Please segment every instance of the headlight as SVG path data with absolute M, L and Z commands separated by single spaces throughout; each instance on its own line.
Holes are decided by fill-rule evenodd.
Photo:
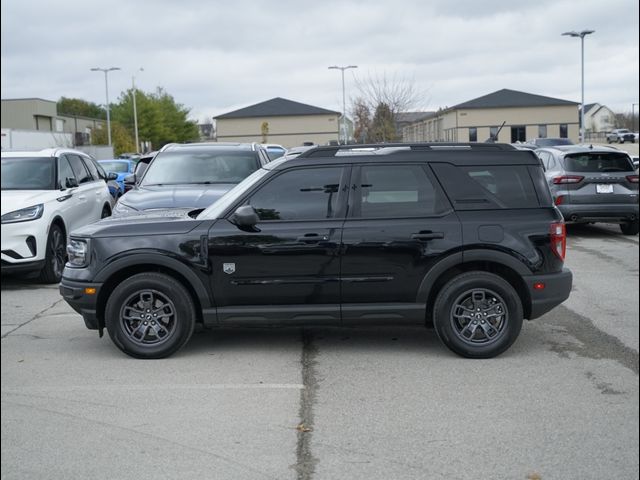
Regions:
M 73 266 L 78 267 L 86 266 L 88 258 L 88 245 L 85 240 L 71 239 L 68 245 L 67 245 L 68 263 Z
M 114 216 L 125 215 L 134 213 L 138 212 L 138 210 L 125 204 L 120 201 L 114 206 L 113 213 Z
M 44 204 L 39 204 L 37 205 L 18 210 L 2 215 L 1 220 L 1 224 L 14 223 L 34 220 L 42 217 L 44 209 Z

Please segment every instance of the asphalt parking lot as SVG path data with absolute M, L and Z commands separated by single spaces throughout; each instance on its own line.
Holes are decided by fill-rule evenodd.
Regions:
M 81 318 L 62 301 L 56 287 L 10 278 L 2 279 L 2 420 L 1 475 L 3 479 L 126 479 L 190 478 L 241 479 L 638 479 L 639 430 L 638 383 L 638 237 L 622 236 L 616 226 L 570 227 L 567 264 L 574 271 L 574 289 L 568 302 L 541 318 L 525 324 L 516 345 L 497 359 L 472 361 L 459 358 L 442 346 L 431 329 L 248 329 L 200 331 L 181 352 L 166 360 L 142 361 L 126 357 L 108 340 L 85 328 Z

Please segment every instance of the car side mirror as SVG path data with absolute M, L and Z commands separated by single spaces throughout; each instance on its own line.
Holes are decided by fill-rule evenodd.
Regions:
M 66 177 L 65 182 L 66 188 L 71 188 L 78 187 L 79 184 L 78 183 L 77 179 L 73 177 Z
M 136 182 L 136 173 L 128 175 L 125 177 L 124 178 L 124 183 L 127 185 L 134 185 Z
M 117 180 L 118 176 L 118 174 L 113 172 L 109 172 L 108 174 L 107 172 L 107 180 L 111 181 L 112 180 Z
M 239 227 L 240 229 L 252 231 L 260 231 L 254 226 L 260 221 L 259 217 L 257 213 L 253 207 L 249 205 L 245 205 L 239 207 L 230 218 L 230 222 Z

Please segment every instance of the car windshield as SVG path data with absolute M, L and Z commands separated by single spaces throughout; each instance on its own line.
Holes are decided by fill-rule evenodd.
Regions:
M 24 157 L 10 158 L 6 157 L 1 159 L 1 186 L 2 190 L 55 190 L 55 159 L 50 157 Z
M 129 166 L 128 162 L 114 161 L 111 162 L 107 161 L 99 161 L 100 165 L 108 172 L 125 173 L 129 172 Z
M 284 148 L 274 147 L 267 147 L 267 153 L 270 159 L 270 160 L 274 160 L 284 155 L 286 151 Z
M 259 168 L 258 160 L 253 152 L 249 151 L 210 150 L 206 151 L 178 151 L 160 152 L 150 164 L 145 173 L 142 185 L 192 184 L 233 183 L 238 183 Z
M 572 141 L 566 138 L 541 138 L 536 140 L 536 144 L 543 147 L 563 145 L 573 145 Z
M 609 153 L 587 152 L 588 153 L 570 154 L 565 156 L 565 170 L 572 172 L 599 172 L 603 173 L 610 172 L 633 172 L 634 170 L 632 163 L 626 154 L 614 152 Z

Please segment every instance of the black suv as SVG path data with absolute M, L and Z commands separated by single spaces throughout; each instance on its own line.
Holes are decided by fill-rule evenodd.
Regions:
M 138 358 L 161 358 L 175 353 L 190 339 L 196 322 L 209 326 L 246 325 L 433 325 L 444 345 L 464 357 L 489 358 L 504 352 L 516 340 L 524 320 L 539 317 L 569 297 L 573 274 L 563 267 L 567 236 L 561 214 L 553 204 L 540 161 L 534 153 L 499 144 L 401 144 L 397 145 L 315 147 L 294 159 L 277 159 L 252 174 L 207 209 L 137 216 L 135 223 L 120 219 L 106 219 L 72 233 L 60 291 L 68 303 L 83 316 L 88 329 L 107 329 L 114 343 L 124 352 Z

